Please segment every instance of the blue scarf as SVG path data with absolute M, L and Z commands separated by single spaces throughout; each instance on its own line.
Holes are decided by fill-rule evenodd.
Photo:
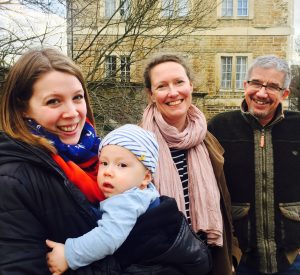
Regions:
M 33 120 L 28 118 L 28 124 L 33 134 L 44 137 L 52 142 L 57 150 L 59 155 L 66 161 L 70 160 L 77 164 L 83 163 L 98 155 L 98 150 L 100 142 L 100 138 L 96 136 L 94 128 L 90 123 L 86 121 L 79 140 L 78 144 L 73 145 L 65 144 L 60 140 L 58 136 L 49 132 L 44 128 Z
M 96 135 L 94 128 L 91 123 L 87 120 L 83 128 L 78 144 L 73 145 L 65 144 L 60 140 L 58 136 L 51 133 L 33 120 L 28 118 L 28 126 L 33 134 L 46 138 L 54 145 L 57 150 L 58 154 L 52 154 L 52 157 L 65 173 L 69 180 L 73 183 L 83 192 L 90 202 L 94 203 L 103 200 L 104 196 L 98 187 L 96 179 L 97 179 L 98 161 L 98 148 L 101 140 Z

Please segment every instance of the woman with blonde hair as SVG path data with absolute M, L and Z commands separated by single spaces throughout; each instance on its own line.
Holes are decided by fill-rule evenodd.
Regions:
M 192 97 L 193 87 L 190 70 L 183 60 L 179 56 L 166 54 L 153 58 L 145 68 L 144 75 L 145 86 L 149 99 L 149 103 L 143 114 L 142 127 L 155 133 L 160 148 L 157 172 L 154 178 L 154 182 L 160 193 L 175 198 L 180 209 L 186 216 L 195 232 L 206 240 L 211 249 L 213 264 L 213 269 L 211 274 L 222 275 L 232 274 L 232 254 L 236 262 L 240 256 L 239 248 L 232 246 L 233 239 L 231 223 L 230 204 L 230 199 L 225 180 L 223 169 L 223 149 L 217 140 L 207 130 L 206 120 L 202 112 L 192 104 Z

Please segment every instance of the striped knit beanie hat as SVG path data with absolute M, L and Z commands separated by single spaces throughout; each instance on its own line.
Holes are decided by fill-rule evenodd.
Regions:
M 117 145 L 125 148 L 133 153 L 144 165 L 148 169 L 154 174 L 157 166 L 158 158 L 158 151 L 159 147 L 156 139 L 153 133 L 142 128 L 136 125 L 130 124 L 126 124 L 112 131 L 103 138 L 100 144 L 99 149 L 99 155 L 102 148 L 107 145 Z

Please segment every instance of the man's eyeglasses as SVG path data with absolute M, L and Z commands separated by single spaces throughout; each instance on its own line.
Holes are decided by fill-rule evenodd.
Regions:
M 279 92 L 285 90 L 285 88 L 282 88 L 280 87 L 276 84 L 268 84 L 268 82 L 265 86 L 262 82 L 254 80 L 251 80 L 247 81 L 248 85 L 253 89 L 257 90 L 257 91 L 261 89 L 263 87 L 265 88 L 267 92 L 274 92 L 272 93 Z

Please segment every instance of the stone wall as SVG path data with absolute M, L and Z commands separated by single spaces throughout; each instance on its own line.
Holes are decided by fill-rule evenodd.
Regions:
M 267 0 L 263 1 L 249 1 L 249 16 L 243 18 L 239 17 L 233 19 L 220 17 L 220 8 L 210 15 L 213 20 L 211 27 L 204 30 L 196 30 L 193 34 L 186 36 L 180 36 L 166 44 L 156 49 L 153 53 L 176 53 L 186 57 L 194 73 L 193 78 L 194 90 L 204 92 L 207 96 L 194 98 L 195 104 L 210 118 L 217 113 L 229 110 L 238 109 L 243 97 L 243 90 L 229 90 L 221 91 L 220 86 L 220 56 L 229 54 L 236 55 L 248 55 L 248 66 L 253 59 L 260 55 L 269 54 L 275 54 L 283 58 L 289 59 L 291 46 L 292 14 L 293 8 L 290 1 L 282 0 Z M 98 114 L 101 110 L 99 102 L 103 100 L 104 104 L 108 104 L 106 98 L 110 93 L 123 100 L 115 101 L 116 104 L 132 105 L 133 110 L 136 106 L 136 102 L 142 102 L 141 98 L 135 97 L 141 94 L 136 91 L 137 83 L 141 90 L 143 69 L 147 61 L 143 56 L 143 52 L 139 51 L 134 56 L 137 61 L 131 65 L 131 88 L 110 87 L 106 92 L 103 86 L 94 99 L 98 101 Z M 103 0 L 95 1 L 95 9 L 90 4 L 88 7 L 90 15 L 78 20 L 72 39 L 74 53 L 78 53 L 79 45 L 90 43 L 87 28 L 92 22 L 98 23 L 93 31 L 98 30 L 106 21 L 100 16 L 103 12 Z M 101 50 L 111 41 L 117 38 L 112 33 L 104 37 L 92 48 L 95 50 L 77 60 L 87 75 L 91 71 L 90 66 Z M 149 47 L 156 41 L 149 36 L 147 41 L 144 36 L 142 41 L 134 41 Z M 96 78 L 101 78 L 104 68 L 102 63 L 97 68 Z M 126 52 L 130 51 L 131 44 L 129 40 L 121 47 Z M 107 119 L 113 119 L 117 116 L 111 113 L 110 117 L 106 114 Z M 119 116 L 118 121 L 127 122 Z M 95 12 L 99 8 L 101 13 Z M 143 104 L 139 106 L 145 106 L 145 100 Z M 128 123 L 131 120 L 127 116 Z

